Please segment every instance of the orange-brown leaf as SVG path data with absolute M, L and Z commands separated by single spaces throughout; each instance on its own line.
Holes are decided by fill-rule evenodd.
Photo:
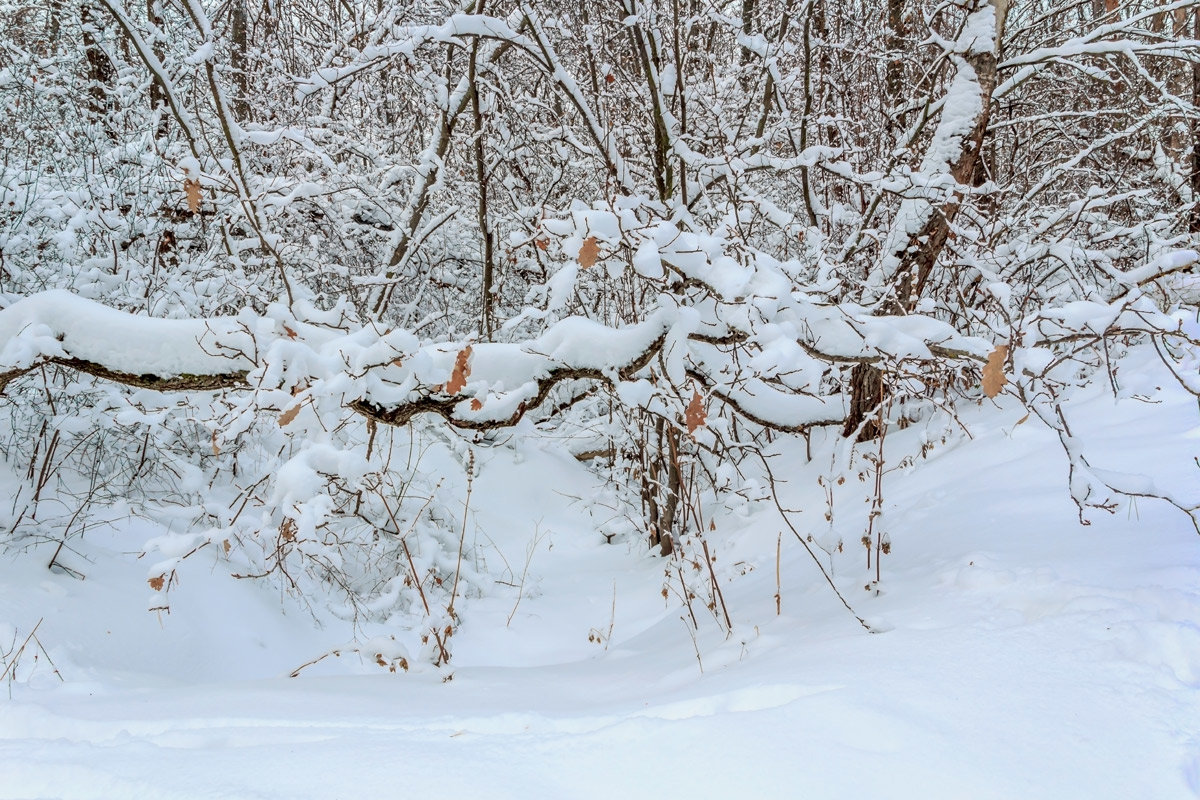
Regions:
M 300 409 L 300 404 L 297 404 L 290 407 L 280 414 L 278 421 L 278 425 L 282 428 L 290 424 L 298 416 Z
M 982 388 L 987 398 L 994 398 L 1000 393 L 1007 381 L 1004 371 L 1004 363 L 1008 355 L 1009 349 L 1007 345 L 999 345 L 989 355 L 987 364 L 983 370 Z
M 703 402 L 703 398 L 698 391 L 694 391 L 693 397 L 687 407 L 685 413 L 685 419 L 689 433 L 694 438 L 696 430 L 705 426 L 706 422 L 706 414 Z
M 201 186 L 199 180 L 191 178 L 184 180 L 184 188 L 186 201 L 189 212 L 194 214 L 199 212 L 201 204 Z
M 597 240 L 594 236 L 590 236 L 583 242 L 578 255 L 578 263 L 585 269 L 589 268 L 595 264 L 599 255 L 599 249 Z
M 545 252 L 548 248 L 548 240 L 544 238 L 537 238 L 534 243 L 537 248 Z
M 151 589 L 157 592 L 162 590 L 165 584 L 165 573 L 158 576 L 148 579 L 148 583 Z
M 218 430 L 213 430 L 211 438 L 211 446 L 214 457 L 220 455 L 220 449 L 218 443 Z
M 296 339 L 298 334 L 295 331 L 285 324 L 282 325 L 285 334 L 288 338 L 293 340 Z
M 480 411 L 483 407 L 483 403 L 477 398 L 473 398 L 470 403 L 470 407 L 472 411 Z
M 467 379 L 470 374 L 470 359 L 472 348 L 468 344 L 457 356 L 450 380 L 444 386 L 445 394 L 456 395 L 465 388 Z

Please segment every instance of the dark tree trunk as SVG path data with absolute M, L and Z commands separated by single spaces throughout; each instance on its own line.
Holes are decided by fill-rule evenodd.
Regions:
M 149 100 L 151 109 L 158 111 L 160 115 L 156 130 L 156 136 L 161 139 L 169 133 L 170 117 L 165 87 L 156 75 L 152 75 L 149 91 Z M 147 0 L 147 11 L 148 19 L 155 34 L 153 49 L 154 55 L 161 63 L 165 57 L 161 34 L 163 26 L 161 0 Z
M 86 1 L 80 7 L 80 17 L 87 70 L 87 110 L 90 117 L 100 123 L 109 136 L 113 135 L 110 115 L 112 110 L 111 89 L 115 80 L 115 70 L 108 54 L 101 45 L 100 34 L 102 29 L 98 23 L 100 17 Z
M 1193 117 L 1191 124 L 1191 143 L 1192 147 L 1190 163 L 1190 185 L 1192 193 L 1192 206 L 1189 216 L 1189 232 L 1194 233 L 1200 233 L 1200 119 Z M 1193 106 L 1200 104 L 1200 60 L 1192 63 L 1191 88 Z M 1193 37 L 1200 37 L 1200 10 L 1193 11 Z
M 878 407 L 884 400 L 886 389 L 882 372 L 878 367 L 872 364 L 861 363 L 856 365 L 851 372 L 851 398 L 849 411 L 843 429 L 843 437 L 856 436 L 856 441 L 867 441 L 878 437 L 881 433 L 876 415 Z
M 885 43 L 888 51 L 888 59 L 885 75 L 885 85 L 886 99 L 889 106 L 888 121 L 888 131 L 890 135 L 896 123 L 895 109 L 899 107 L 902 93 L 906 57 L 905 45 L 909 32 L 904 16 L 905 0 L 887 0 L 888 23 Z
M 240 122 L 248 121 L 250 110 L 249 100 L 248 17 L 244 0 L 234 0 L 231 9 L 231 63 L 234 87 L 233 110 L 235 118 Z
M 496 278 L 495 273 L 494 240 L 488 202 L 488 177 L 484 137 L 484 122 L 481 99 L 481 82 L 478 75 L 478 62 L 479 40 L 472 42 L 470 54 L 469 73 L 474 139 L 474 153 L 478 196 L 477 217 L 482 243 L 482 273 L 480 325 L 479 330 L 481 338 L 485 341 L 492 341 L 494 324 L 494 295 Z M 475 9 L 476 13 L 484 14 L 484 0 L 480 0 Z

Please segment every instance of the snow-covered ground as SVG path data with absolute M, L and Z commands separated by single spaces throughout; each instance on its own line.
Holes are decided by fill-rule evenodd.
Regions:
M 0 653 L 21 642 L 33 626 L 63 681 L 31 643 L 0 688 L 0 798 L 686 797 L 1159 799 L 1200 797 L 1200 540 L 1185 514 L 1147 500 L 1081 527 L 1066 488 L 1066 462 L 1055 437 L 1019 409 L 987 405 L 962 414 L 968 430 L 885 480 L 885 518 L 893 547 L 883 564 L 883 592 L 868 594 L 863 550 L 864 488 L 846 487 L 833 516 L 846 550 L 825 560 L 854 609 L 881 632 L 868 634 L 839 603 L 805 551 L 769 509 L 723 518 L 709 537 L 734 629 L 729 637 L 701 606 L 695 642 L 674 597 L 662 598 L 664 562 L 630 541 L 606 545 L 585 507 L 597 479 L 553 448 L 483 451 L 470 507 L 482 558 L 507 560 L 518 577 L 528 563 L 524 589 L 467 601 L 449 670 L 419 664 L 393 674 L 348 652 L 288 677 L 294 668 L 348 641 L 347 629 L 315 620 L 266 582 L 239 581 L 199 563 L 185 562 L 166 617 L 147 612 L 146 565 L 136 555 L 156 530 L 142 522 L 89 531 L 66 558 L 87 580 L 47 571 L 51 544 L 0 560 Z M 1115 402 L 1098 388 L 1073 408 L 1072 429 L 1092 442 L 1095 467 L 1147 473 L 1183 495 L 1196 496 L 1200 427 L 1195 401 L 1165 384 L 1155 403 Z M 799 531 L 826 542 L 820 458 L 810 464 L 793 452 L 774 460 Z M 891 459 L 916 452 L 921 425 L 888 438 Z M 781 614 L 776 615 L 776 547 L 781 529 Z

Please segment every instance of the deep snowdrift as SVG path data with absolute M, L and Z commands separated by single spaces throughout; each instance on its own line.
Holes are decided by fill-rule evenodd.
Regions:
M 882 593 L 868 593 L 862 547 L 865 488 L 849 486 L 835 504 L 834 527 L 846 549 L 824 559 L 855 610 L 883 633 L 869 634 L 840 606 L 808 556 L 769 508 L 722 517 L 709 535 L 735 631 L 728 638 L 701 605 L 695 642 L 674 594 L 662 597 L 664 560 L 644 553 L 639 542 L 605 543 L 586 507 L 597 480 L 572 460 L 548 449 L 483 451 L 470 507 L 478 556 L 506 561 L 525 586 L 468 601 L 449 670 L 420 665 L 392 674 L 349 652 L 289 677 L 291 670 L 350 639 L 346 625 L 307 613 L 267 583 L 237 581 L 197 561 L 184 563 L 168 617 L 147 613 L 146 565 L 135 556 L 155 530 L 146 522 L 89 531 L 69 557 L 86 581 L 46 570 L 53 547 L 35 548 L 0 562 L 0 653 L 34 628 L 64 682 L 30 644 L 0 699 L 0 797 L 320 798 L 347 797 L 590 797 L 1183 798 L 1200 796 L 1200 539 L 1184 514 L 1146 500 L 1081 527 L 1065 486 L 1065 459 L 1054 436 L 1018 409 L 987 404 L 961 416 L 973 439 L 959 434 L 884 480 L 885 518 L 893 549 L 884 559 Z M 1153 404 L 1114 401 L 1097 389 L 1074 406 L 1073 427 L 1092 442 L 1096 467 L 1151 474 L 1164 487 L 1193 497 L 1200 423 L 1193 400 L 1164 383 Z M 773 463 L 799 530 L 829 546 L 819 458 L 805 464 L 801 451 L 782 453 Z M 919 450 L 919 424 L 887 439 L 894 462 Z M 776 616 L 776 542 L 782 529 L 781 615 Z

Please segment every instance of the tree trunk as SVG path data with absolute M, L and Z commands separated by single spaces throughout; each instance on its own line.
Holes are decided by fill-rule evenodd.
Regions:
M 904 16 L 905 0 L 887 0 L 887 15 L 888 19 L 886 39 L 887 55 L 888 59 L 885 74 L 885 96 L 888 107 L 887 120 L 887 129 L 889 144 L 894 144 L 894 131 L 897 125 L 896 109 L 901 105 L 905 58 L 904 46 L 908 35 L 908 31 Z
M 851 371 L 851 398 L 849 411 L 843 429 L 843 437 L 855 436 L 858 442 L 868 441 L 878 437 L 881 433 L 876 415 L 879 404 L 883 402 L 886 390 L 882 372 L 875 364 L 859 363 Z
M 100 122 L 107 132 L 112 136 L 111 123 L 108 118 L 112 109 L 110 91 L 115 78 L 115 71 L 110 58 L 101 45 L 99 35 L 101 30 L 97 21 L 99 17 L 89 3 L 84 2 L 80 7 L 80 16 L 83 42 L 87 66 L 87 110 L 93 119 Z
M 481 90 L 478 72 L 479 41 L 475 40 L 470 48 L 469 75 L 474 136 L 474 152 L 478 197 L 477 216 L 479 229 L 482 240 L 482 257 L 483 265 L 481 287 L 480 336 L 485 341 L 491 341 L 494 327 L 494 307 L 495 275 L 493 233 L 491 229 L 488 202 L 488 180 L 484 136 L 484 124 L 481 100 Z M 484 14 L 484 4 L 481 0 L 476 9 L 476 13 Z
M 149 99 L 151 110 L 160 114 L 156 129 L 156 137 L 161 139 L 167 135 L 171 118 L 167 101 L 166 90 L 161 80 L 156 75 L 152 75 L 149 90 Z M 154 54 L 161 64 L 165 59 L 165 52 L 161 38 L 163 26 L 161 0 L 147 0 L 147 16 L 155 36 L 153 46 Z
M 927 209 L 924 224 L 901 240 L 890 252 L 898 259 L 891 296 L 880 308 L 881 313 L 892 315 L 908 314 L 913 311 L 949 238 L 951 224 L 959 209 L 962 194 L 956 190 L 940 207 Z M 963 137 L 959 151 L 947 164 L 948 172 L 957 185 L 972 185 L 987 131 L 992 93 L 997 85 L 997 58 L 995 45 L 991 50 L 971 53 L 963 58 L 974 72 L 979 86 L 980 110 L 969 133 Z M 852 372 L 850 409 L 844 429 L 844 436 L 859 431 L 857 441 L 866 441 L 878 435 L 877 424 L 867 419 L 888 390 L 877 366 L 859 363 Z M 1001 35 L 1007 3 L 1002 0 L 991 0 L 995 15 L 997 41 Z M 901 4 L 903 0 L 889 0 L 889 13 Z
M 244 0 L 234 0 L 231 9 L 231 63 L 234 87 L 233 110 L 235 118 L 240 122 L 248 121 L 250 110 L 249 98 L 248 47 L 248 17 Z
M 48 7 L 46 31 L 46 43 L 45 54 L 49 54 L 57 45 L 59 40 L 61 28 L 62 4 L 62 0 L 51 0 Z
M 850 403 L 843 429 L 843 437 L 855 436 L 858 442 L 868 441 L 877 437 L 880 433 L 875 411 L 886 391 L 882 373 L 874 364 L 860 363 L 853 368 L 850 378 Z M 885 40 L 887 59 L 884 84 L 886 117 L 886 139 L 889 147 L 895 146 L 898 123 L 897 110 L 901 106 L 905 58 L 904 45 L 907 33 L 904 16 L 905 0 L 887 0 L 887 30 Z
M 1189 214 L 1189 233 L 1200 233 L 1200 118 L 1193 116 L 1191 123 L 1191 143 L 1192 147 L 1190 163 L 1190 185 L 1192 193 L 1192 207 Z M 1200 107 L 1200 61 L 1193 61 L 1192 66 L 1191 84 L 1192 104 L 1196 107 Z M 1200 10 L 1195 10 L 1193 14 L 1193 38 L 1200 38 Z

